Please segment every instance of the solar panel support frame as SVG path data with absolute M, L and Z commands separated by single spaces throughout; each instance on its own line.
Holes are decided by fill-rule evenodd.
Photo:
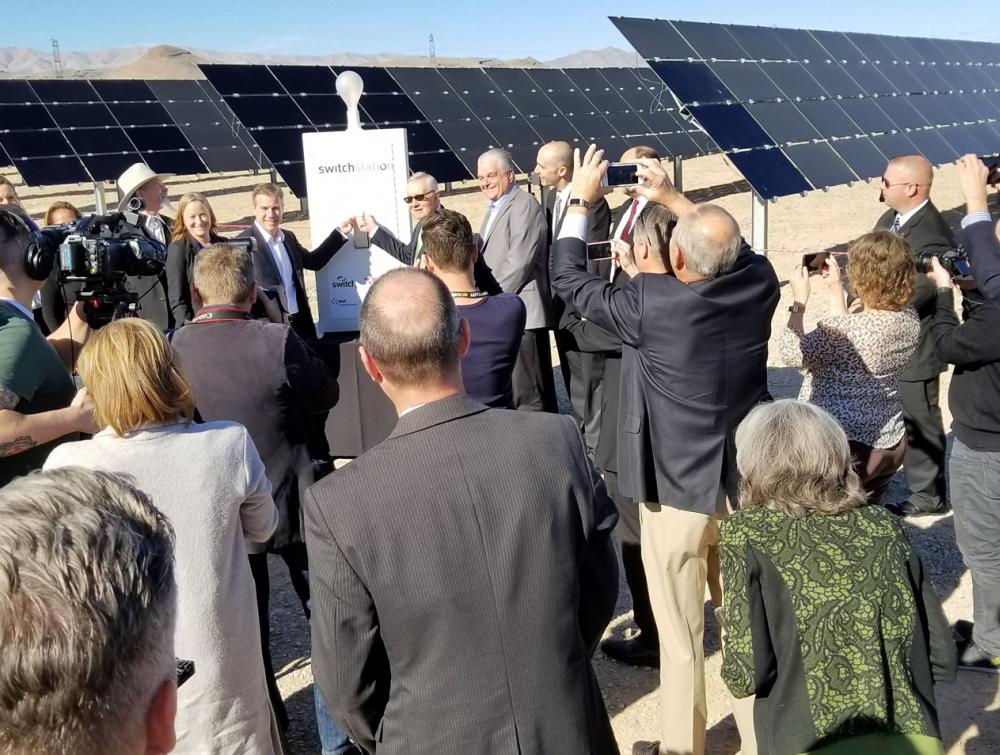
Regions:
M 760 254 L 767 256 L 768 216 L 768 201 L 755 191 L 751 191 L 751 247 Z
M 683 158 L 679 156 L 672 157 L 673 175 L 673 182 L 675 189 L 679 192 L 683 192 Z
M 95 181 L 93 184 L 95 203 L 95 213 L 98 215 L 104 215 L 106 212 L 106 205 L 103 184 L 104 183 Z

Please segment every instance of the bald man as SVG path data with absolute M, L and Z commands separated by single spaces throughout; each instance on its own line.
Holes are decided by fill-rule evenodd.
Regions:
M 890 510 L 900 515 L 913 516 L 942 513 L 947 509 L 945 498 L 945 456 L 946 442 L 939 402 L 939 375 L 946 367 L 936 354 L 930 332 L 936 305 L 935 287 L 926 274 L 918 274 L 916 291 L 912 304 L 920 315 L 921 333 L 917 349 L 899 378 L 899 391 L 906 433 L 904 464 L 911 493 L 908 501 L 889 505 Z M 930 199 L 933 176 L 933 166 L 921 155 L 896 157 L 890 161 L 882 178 L 880 199 L 890 207 L 877 221 L 875 228 L 891 230 L 907 240 L 915 259 L 922 253 L 938 253 L 957 248 L 950 228 Z
M 360 316 L 361 363 L 397 408 L 400 420 L 390 438 L 307 491 L 306 515 L 313 594 L 313 669 L 328 709 L 366 751 L 409 753 L 532 753 L 608 755 L 619 752 L 590 659 L 617 599 L 617 566 L 610 536 L 617 515 L 588 459 L 571 417 L 490 409 L 464 395 L 459 360 L 469 346 L 469 330 L 444 283 L 425 271 L 402 267 L 379 278 L 367 294 Z
M 600 427 L 601 388 L 603 383 L 603 354 L 587 352 L 577 341 L 575 335 L 583 321 L 578 312 L 553 293 L 554 333 L 560 361 L 560 369 L 570 399 L 571 411 L 583 433 L 589 453 L 593 456 L 597 446 Z M 537 153 L 535 171 L 546 191 L 543 204 L 548 232 L 548 256 L 550 275 L 552 270 L 551 247 L 565 218 L 573 172 L 573 148 L 566 141 L 553 141 L 542 146 Z M 609 240 L 611 212 L 603 196 L 588 211 L 588 242 Z M 591 269 L 597 273 L 597 263 L 592 263 Z

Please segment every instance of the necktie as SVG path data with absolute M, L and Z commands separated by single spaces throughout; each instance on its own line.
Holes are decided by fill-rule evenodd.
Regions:
M 552 220 L 552 241 L 555 241 L 558 233 L 559 221 L 562 209 L 562 196 L 557 195 L 553 211 Z
M 900 229 L 901 225 L 900 220 L 900 216 L 897 212 L 894 221 L 890 229 L 891 233 L 898 233 Z
M 638 209 L 640 203 L 636 200 L 633 200 L 628 218 L 619 236 L 619 239 L 627 241 L 630 233 L 634 224 Z

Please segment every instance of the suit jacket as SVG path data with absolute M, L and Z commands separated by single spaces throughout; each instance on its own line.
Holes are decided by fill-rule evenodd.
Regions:
M 366 751 L 384 755 L 528 753 L 550 755 L 619 752 L 589 657 L 613 612 L 617 594 L 617 563 L 610 534 L 617 518 L 570 417 L 490 409 L 462 394 L 430 403 L 403 416 L 388 439 L 308 490 L 306 510 L 312 601 L 313 670 L 330 713 Z
M 962 230 L 961 234 L 964 248 L 968 254 L 970 264 L 977 287 L 986 297 L 995 301 L 1000 301 L 1000 243 L 995 234 L 993 222 L 973 222 Z
M 425 219 L 417 222 L 413 229 L 410 243 L 406 245 L 381 225 L 371 239 L 371 243 L 386 251 L 401 262 L 407 265 L 412 265 L 416 263 L 415 243 L 422 231 Z M 479 289 L 493 295 L 504 293 L 492 273 L 482 254 L 479 254 L 473 270 L 476 284 Z
M 314 480 L 312 461 L 307 446 L 310 414 L 326 412 L 336 403 L 338 396 L 337 380 L 320 358 L 289 326 L 251 319 L 226 319 L 226 312 L 222 318 L 192 323 L 175 332 L 171 342 L 183 361 L 185 376 L 195 395 L 199 413 L 205 421 L 225 420 L 238 422 L 246 427 L 263 460 L 279 516 L 278 526 L 269 544 L 273 550 L 303 540 L 301 496 Z M 248 543 L 249 552 L 263 552 L 266 548 Z
M 526 329 L 548 328 L 552 322 L 552 310 L 546 250 L 547 246 L 546 227 L 542 208 L 529 193 L 515 186 L 506 202 L 500 209 L 487 234 L 486 230 L 489 214 L 484 219 L 480 233 L 482 240 L 482 254 L 504 292 L 517 293 L 525 303 L 527 314 Z
M 166 276 L 170 310 L 176 329 L 182 326 L 194 317 L 194 310 L 191 294 L 191 283 L 193 279 L 193 267 L 195 254 L 201 248 L 199 242 L 186 233 L 183 238 L 171 242 L 167 248 Z M 212 236 L 212 243 L 226 241 L 222 236 Z
M 316 340 L 315 323 L 309 305 L 303 269 L 315 271 L 321 270 L 348 240 L 338 229 L 334 229 L 324 241 L 313 251 L 306 250 L 298 241 L 294 233 L 284 228 L 284 243 L 292 264 L 296 302 L 299 312 L 288 321 L 305 340 Z M 257 285 L 275 290 L 283 303 L 288 301 L 289 293 L 285 290 L 277 264 L 265 240 L 254 223 L 246 230 L 240 233 L 238 238 L 253 237 L 256 241 L 254 258 Z
M 900 374 L 898 379 L 906 381 L 926 381 L 934 378 L 947 368 L 936 354 L 930 332 L 936 307 L 936 288 L 927 275 L 918 272 L 916 279 L 916 291 L 911 304 L 915 307 L 920 318 L 920 336 L 917 347 L 909 363 Z M 956 248 L 956 243 L 951 230 L 933 203 L 929 201 L 899 229 L 898 234 L 908 242 L 915 260 L 921 252 L 931 253 L 948 251 Z M 894 222 L 896 211 L 889 208 L 876 222 L 876 229 L 888 230 Z
M 769 261 L 744 245 L 732 269 L 712 280 L 684 284 L 672 275 L 640 274 L 621 289 L 587 272 L 585 243 L 575 237 L 558 240 L 554 284 L 558 294 L 572 300 L 584 318 L 619 334 L 626 347 L 623 356 L 618 443 L 619 481 L 622 492 L 637 502 L 652 501 L 680 509 L 710 514 L 716 513 L 725 484 L 732 483 L 736 471 L 732 437 L 738 423 L 755 404 L 770 397 L 767 388 L 767 358 L 771 321 L 779 296 L 778 279 Z
M 150 275 L 128 276 L 127 283 L 129 290 L 139 295 L 139 316 L 155 325 L 160 329 L 164 331 L 174 327 L 174 321 L 169 305 L 167 276 L 165 271 L 157 275 Z M 147 226 L 148 216 L 140 213 L 140 222 L 139 229 L 149 238 L 159 243 Z M 165 236 L 168 240 L 174 220 L 161 214 L 160 218 L 164 225 Z

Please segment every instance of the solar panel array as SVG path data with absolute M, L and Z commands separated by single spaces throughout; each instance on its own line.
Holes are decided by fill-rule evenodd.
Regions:
M 238 135 L 239 128 L 197 81 L 87 80 L 0 80 L 0 152 L 28 185 L 51 185 L 116 179 L 130 164 L 144 161 L 158 173 L 192 174 L 261 168 L 261 157 L 254 157 Z
M 715 148 L 703 132 L 679 116 L 662 83 L 648 71 L 623 69 L 409 68 L 352 67 L 364 80 L 364 91 L 358 107 L 364 127 L 406 128 L 411 171 L 426 171 L 441 181 L 466 180 L 475 175 L 478 155 L 494 146 L 507 149 L 521 173 L 533 170 L 538 147 L 549 140 L 561 139 L 580 145 L 596 141 L 612 151 L 648 143 L 666 156 L 694 156 Z M 296 195 L 306 194 L 301 139 L 302 132 L 343 129 L 346 124 L 345 106 L 335 94 L 335 78 L 343 69 L 322 66 L 202 65 L 202 71 Z
M 933 39 L 616 17 L 611 20 L 669 88 L 682 112 L 695 120 L 729 157 L 758 194 L 769 199 L 881 175 L 888 158 L 919 153 L 935 164 L 949 163 L 965 153 L 996 154 L 1000 149 L 1000 44 Z

